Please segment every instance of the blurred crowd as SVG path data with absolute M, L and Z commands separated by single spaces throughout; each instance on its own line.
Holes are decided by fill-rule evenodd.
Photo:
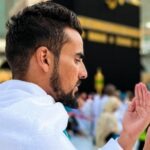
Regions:
M 79 109 L 67 109 L 70 116 L 68 127 L 67 129 L 70 135 L 78 135 L 87 137 L 91 136 L 93 140 L 93 144 L 97 147 L 100 147 L 104 145 L 110 138 L 112 138 L 116 139 L 119 135 L 122 129 L 122 123 L 125 112 L 128 107 L 128 105 L 132 99 L 134 95 L 132 91 L 128 91 L 124 93 L 123 93 L 116 88 L 114 84 L 109 84 L 104 87 L 104 91 L 100 94 L 96 93 L 89 93 L 89 94 L 85 92 L 80 93 L 77 98 L 78 105 Z M 138 150 L 142 149 L 145 138 L 145 132 L 143 132 L 139 138 L 138 144 L 135 145 L 135 149 Z

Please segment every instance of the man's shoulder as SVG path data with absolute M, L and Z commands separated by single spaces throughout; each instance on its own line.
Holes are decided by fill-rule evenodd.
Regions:
M 33 134 L 43 130 L 45 132 L 46 130 L 51 131 L 58 129 L 60 126 L 60 130 L 62 130 L 62 131 L 66 128 L 68 120 L 68 115 L 63 106 L 61 103 L 52 103 L 45 100 L 48 98 L 40 97 L 36 97 L 36 99 L 32 98 L 27 98 L 21 101 L 15 103 L 0 110 L 0 128 L 5 130 L 6 129 L 12 131 L 18 132 L 25 131 L 25 132 Z

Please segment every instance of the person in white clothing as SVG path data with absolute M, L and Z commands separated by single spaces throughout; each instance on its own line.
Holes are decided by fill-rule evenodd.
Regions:
M 87 78 L 87 72 L 82 59 L 84 54 L 83 47 L 83 42 L 81 37 L 82 29 L 75 13 L 60 5 L 50 1 L 43 2 L 27 7 L 17 14 L 11 17 L 7 24 L 6 47 L 6 56 L 9 64 L 12 71 L 13 79 L 0 84 L 0 149 L 3 150 L 72 150 L 76 149 L 71 143 L 64 133 L 68 120 L 68 116 L 63 106 L 66 105 L 72 107 L 76 106 L 74 99 L 81 80 Z M 147 126 L 150 122 L 150 95 L 143 84 L 138 84 L 136 87 L 135 97 L 131 103 L 123 121 L 123 130 L 118 140 L 110 140 L 101 150 L 120 150 L 122 149 L 127 150 L 131 149 L 139 135 Z M 146 144 L 145 148 L 149 149 L 150 145 Z

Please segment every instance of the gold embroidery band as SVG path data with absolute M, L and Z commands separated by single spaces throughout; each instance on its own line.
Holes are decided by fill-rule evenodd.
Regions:
M 83 38 L 87 38 L 89 41 L 98 42 L 102 43 L 115 44 L 120 46 L 131 47 L 139 48 L 140 32 L 141 31 L 137 28 L 132 27 L 124 25 L 113 23 L 101 20 L 91 18 L 83 16 L 78 16 L 82 26 L 88 32 L 84 32 L 83 34 Z

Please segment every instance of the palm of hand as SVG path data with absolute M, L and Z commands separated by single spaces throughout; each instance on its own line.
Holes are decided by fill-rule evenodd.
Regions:
M 123 128 L 127 133 L 129 135 L 126 135 L 130 137 L 128 138 L 132 138 L 132 136 L 138 138 L 139 134 L 140 134 L 139 131 L 143 131 L 146 128 L 150 121 L 150 107 L 137 106 L 135 110 L 134 111 L 130 111 L 128 110 L 125 115 L 123 122 Z

